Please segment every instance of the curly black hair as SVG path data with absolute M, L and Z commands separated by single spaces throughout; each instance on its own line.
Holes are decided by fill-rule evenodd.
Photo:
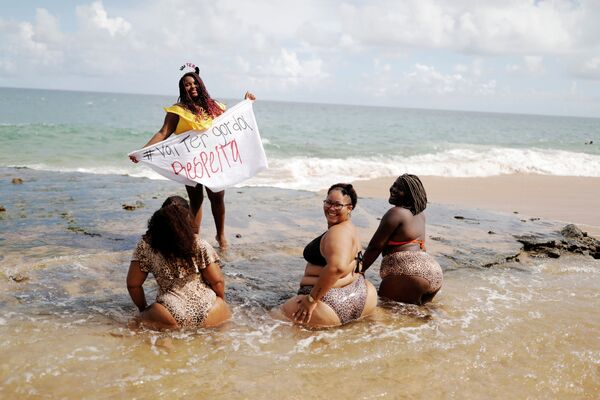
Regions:
M 148 228 L 144 238 L 153 249 L 157 251 L 164 257 L 171 260 L 178 259 L 182 259 L 186 261 L 190 269 L 193 269 L 193 257 L 195 253 L 196 240 L 189 209 L 177 204 L 170 204 L 157 210 L 148 221 Z
M 355 190 L 352 185 L 353 184 L 343 183 L 337 183 L 333 185 L 328 189 L 327 194 L 328 194 L 333 190 L 338 190 L 344 195 L 346 195 L 350 197 L 352 206 L 353 208 L 356 206 L 357 202 L 357 194 Z

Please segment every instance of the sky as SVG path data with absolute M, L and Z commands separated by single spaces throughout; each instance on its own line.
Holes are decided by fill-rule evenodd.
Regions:
M 81 1 L 69 0 L 0 0 L 0 87 L 14 87 L 172 95 L 177 98 L 180 66 L 188 62 L 196 64 L 212 98 L 241 98 L 247 90 L 266 100 L 557 115 L 600 117 L 600 0 L 453 0 L 376 0 L 372 1 L 288 0 L 185 0 Z

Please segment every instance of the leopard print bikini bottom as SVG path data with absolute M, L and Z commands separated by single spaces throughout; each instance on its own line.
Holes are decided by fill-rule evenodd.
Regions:
M 330 307 L 332 308 L 339 318 L 342 324 L 359 319 L 365 307 L 367 295 L 367 287 L 365 279 L 363 275 L 359 275 L 357 279 L 352 283 L 344 287 L 338 288 L 331 288 L 321 300 Z M 309 294 L 313 287 L 311 284 L 307 286 L 303 286 L 299 289 L 298 294 L 303 295 Z

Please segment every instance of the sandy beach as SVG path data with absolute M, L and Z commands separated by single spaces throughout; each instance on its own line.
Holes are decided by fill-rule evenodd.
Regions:
M 598 390 L 598 357 L 600 321 L 592 317 L 598 308 L 600 261 L 588 255 L 563 253 L 558 259 L 522 254 L 523 245 L 514 236 L 533 235 L 544 243 L 558 239 L 563 224 L 544 218 L 526 218 L 522 207 L 516 215 L 508 203 L 505 214 L 480 208 L 442 204 L 443 200 L 465 204 L 448 196 L 461 187 L 451 179 L 423 178 L 433 202 L 427 207 L 428 250 L 444 268 L 444 287 L 431 304 L 424 307 L 382 304 L 373 316 L 338 329 L 314 331 L 298 328 L 277 317 L 278 306 L 295 294 L 305 265 L 302 255 L 303 246 L 326 229 L 322 205 L 323 193 L 267 187 L 243 187 L 227 190 L 227 230 L 231 246 L 222 256 L 227 298 L 233 310 L 232 320 L 222 328 L 170 333 L 131 330 L 128 323 L 137 313 L 127 293 L 125 278 L 131 254 L 153 211 L 171 194 L 186 195 L 181 184 L 119 175 L 100 175 L 0 168 L 0 203 L 6 210 L 0 213 L 0 302 L 4 311 L 0 318 L 1 350 L 6 368 L 0 369 L 0 398 L 38 398 L 47 392 L 59 398 L 156 397 L 162 395 L 208 397 L 227 400 L 233 396 L 258 399 L 311 397 L 352 398 L 423 398 L 423 376 L 428 377 L 428 398 L 591 398 Z M 385 198 L 392 178 L 356 183 L 361 197 L 352 218 L 365 246 L 389 204 Z M 508 191 L 492 180 L 481 179 L 479 207 L 496 205 L 486 200 L 484 187 Z M 202 235 L 214 245 L 214 226 L 206 204 Z M 378 260 L 365 276 L 377 287 L 380 281 Z M 146 286 L 148 299 L 156 296 L 152 278 Z M 584 210 L 591 210 L 594 196 L 586 194 Z M 550 180 L 547 188 L 560 186 L 561 179 Z M 526 204 L 536 205 L 532 194 Z M 558 213 L 549 216 L 570 218 Z M 339 378 L 330 379 L 333 370 Z
M 600 208 L 598 200 L 600 196 L 600 178 L 584 177 L 573 177 L 538 175 L 503 175 L 481 178 L 458 178 L 427 176 L 420 176 L 427 191 L 429 202 L 471 208 L 500 211 L 506 213 L 517 213 L 529 218 L 542 218 L 580 225 L 596 236 L 600 233 Z M 390 177 L 354 182 L 360 197 L 388 198 L 388 188 L 396 177 Z

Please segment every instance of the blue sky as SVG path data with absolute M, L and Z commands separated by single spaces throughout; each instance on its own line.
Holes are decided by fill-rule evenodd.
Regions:
M 321 1 L 161 0 L 133 1 L 39 1 L 23 0 L 18 2 L 5 2 L 0 13 L 0 86 L 176 95 L 179 66 L 188 61 L 200 66 L 202 76 L 211 94 L 217 98 L 236 98 L 251 89 L 259 98 L 272 100 L 563 115 L 600 116 L 600 1 L 457 0 L 450 2 L 438 0 Z

